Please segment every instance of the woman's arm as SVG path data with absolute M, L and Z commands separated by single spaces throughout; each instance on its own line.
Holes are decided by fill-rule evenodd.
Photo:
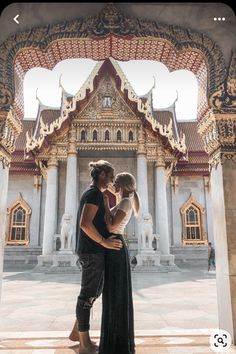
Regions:
M 112 220 L 113 216 L 110 210 L 109 203 L 109 199 L 107 195 L 103 193 L 104 202 L 105 210 L 105 220 L 107 225 L 110 224 L 108 225 L 112 224 Z
M 116 212 L 110 219 L 109 216 L 106 220 L 107 226 L 109 232 L 114 232 L 121 223 L 124 218 L 126 215 L 126 214 L 123 210 L 119 209 L 118 208 Z
M 112 213 L 112 218 L 108 217 L 106 221 L 108 230 L 110 232 L 114 232 L 121 223 L 129 211 L 131 206 L 130 204 L 130 200 L 126 199 L 125 199 L 121 201 L 118 208 L 114 214 L 114 216 Z

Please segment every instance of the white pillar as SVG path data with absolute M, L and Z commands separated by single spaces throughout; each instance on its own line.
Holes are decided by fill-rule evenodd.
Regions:
M 42 176 L 38 175 L 35 175 L 34 178 L 33 202 L 31 221 L 30 219 L 30 246 L 38 247 L 40 244 L 40 234 L 39 236 L 40 228 L 40 222 L 41 200 L 42 180 Z
M 166 174 L 165 169 L 164 160 L 160 159 L 155 163 L 155 206 L 156 224 L 157 228 L 156 231 L 158 235 L 159 233 L 160 238 L 159 243 L 161 252 L 166 255 L 170 253 L 169 237 L 168 218 L 167 200 L 166 187 Z
M 148 190 L 147 171 L 147 160 L 145 155 L 141 154 L 137 154 L 137 190 L 140 196 L 141 202 L 141 214 L 146 214 L 149 212 L 148 203 Z
M 0 202 L 0 299 L 1 301 L 2 285 L 3 264 L 4 254 L 5 235 L 6 225 L 6 219 L 7 199 L 8 186 L 9 174 L 9 168 L 6 166 L 3 167 L 2 161 L 0 161 L 0 197 L 1 195 Z
M 214 219 L 213 219 L 214 240 L 216 255 L 216 275 L 217 295 L 219 326 L 220 329 L 226 329 L 231 335 L 235 345 L 234 336 L 234 318 L 233 314 L 234 304 L 234 292 L 233 281 L 235 285 L 234 275 L 235 263 L 230 258 L 229 249 L 233 244 L 233 237 L 232 240 L 232 244 L 229 243 L 230 239 L 227 234 L 227 229 L 226 218 L 227 216 L 225 204 L 225 193 L 226 182 L 227 182 L 228 194 L 236 192 L 233 188 L 235 184 L 233 180 L 229 181 L 223 181 L 223 169 L 220 163 L 215 170 L 213 167 L 211 174 L 212 186 L 212 202 Z M 232 189 L 229 188 L 231 182 Z
M 212 201 L 210 181 L 210 177 L 206 176 L 202 177 L 204 178 L 205 196 L 206 214 L 206 222 L 208 238 L 208 242 L 212 242 L 212 243 L 215 247 L 214 243 L 213 224 L 213 214 L 212 209 L 213 211 Z
M 173 245 L 176 246 L 182 246 L 182 237 L 181 220 L 181 216 L 179 211 L 180 205 L 179 207 L 179 202 L 178 183 L 178 176 L 171 176 L 171 187 L 172 207 L 172 219 Z
M 75 233 L 76 227 L 77 205 L 77 155 L 74 153 L 69 153 L 67 159 L 67 164 L 66 181 L 66 185 L 65 206 L 65 213 L 70 214 L 72 217 L 73 233 L 72 244 L 72 248 L 74 251 L 75 245 Z
M 56 232 L 57 220 L 57 209 L 58 187 L 58 163 L 54 158 L 53 160 L 49 160 L 47 174 L 47 182 L 46 199 L 45 206 L 44 229 L 43 241 L 42 254 L 47 255 L 52 254 L 53 250 L 53 237 Z
M 143 215 L 148 213 L 149 210 L 148 205 L 148 192 L 147 171 L 147 162 L 146 155 L 144 151 L 142 144 L 141 147 L 139 145 L 139 150 L 137 153 L 137 190 L 139 194 L 141 203 L 141 208 L 139 217 L 135 219 L 135 226 L 136 234 L 138 241 L 138 253 L 140 253 L 142 249 L 141 231 L 142 225 L 142 217 Z

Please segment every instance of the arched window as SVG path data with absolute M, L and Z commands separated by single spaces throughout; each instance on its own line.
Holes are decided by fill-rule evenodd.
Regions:
M 93 133 L 93 141 L 97 141 L 98 137 L 98 135 L 97 130 L 94 130 Z
M 204 209 L 191 194 L 189 199 L 184 205 L 181 210 L 183 230 L 183 243 L 186 244 L 195 244 L 193 243 L 206 244 L 207 242 L 207 238 L 206 234 L 204 230 L 204 214 L 205 210 Z
M 122 135 L 120 130 L 118 130 L 117 133 L 117 141 L 121 141 Z
M 85 141 L 86 139 L 86 137 L 85 130 L 82 130 L 81 133 L 81 141 Z
M 7 209 L 8 219 L 8 223 L 9 225 L 7 239 L 7 244 L 18 244 L 25 245 L 29 243 L 29 220 L 31 212 L 31 209 L 25 201 L 23 200 L 21 195 L 19 193 L 19 196 L 15 202 Z
M 186 211 L 186 226 L 185 224 L 186 230 L 187 240 L 200 240 L 200 214 L 198 209 L 193 205 L 191 205 Z
M 131 131 L 129 131 L 129 141 L 133 141 L 133 132 Z
M 109 132 L 107 129 L 105 132 L 105 140 L 108 141 L 109 141 Z

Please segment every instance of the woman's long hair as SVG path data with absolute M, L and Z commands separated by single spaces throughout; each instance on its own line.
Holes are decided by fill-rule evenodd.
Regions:
M 136 218 L 139 214 L 140 210 L 140 198 L 138 193 L 136 190 L 136 181 L 133 175 L 127 172 L 116 174 L 115 181 L 117 181 L 122 189 L 126 192 L 130 194 L 133 194 L 133 198 L 131 199 L 132 203 L 132 205 Z

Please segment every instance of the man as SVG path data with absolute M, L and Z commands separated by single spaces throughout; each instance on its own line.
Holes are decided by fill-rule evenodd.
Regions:
M 137 264 L 137 260 L 136 256 L 133 256 L 131 260 L 131 270 L 133 271 L 135 268 Z
M 106 189 L 113 180 L 114 176 L 114 170 L 112 166 L 109 162 L 102 160 L 95 162 L 90 162 L 89 166 L 92 179 L 92 183 L 89 188 L 85 191 L 81 198 L 77 218 L 76 245 L 76 251 L 79 256 L 79 261 L 82 267 L 81 291 L 78 297 L 76 309 L 76 316 L 77 320 L 69 338 L 72 340 L 80 340 L 80 345 L 79 354 L 90 354 L 95 353 L 97 347 L 91 340 L 89 335 L 90 323 L 90 311 L 94 302 L 102 293 L 103 286 L 105 259 L 105 250 L 108 249 L 120 250 L 122 246 L 122 242 L 114 236 L 110 236 L 105 223 L 105 211 L 104 200 L 102 191 Z
M 209 242 L 208 245 L 208 273 L 210 270 L 211 265 L 213 265 L 215 269 L 215 250 L 212 246 L 211 242 Z

